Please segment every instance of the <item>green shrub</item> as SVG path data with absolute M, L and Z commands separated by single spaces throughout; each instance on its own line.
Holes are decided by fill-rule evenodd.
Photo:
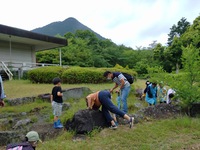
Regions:
M 116 71 L 129 73 L 130 74 L 134 76 L 136 80 L 137 73 L 134 71 L 129 69 L 125 69 L 118 66 L 117 68 L 105 68 L 85 67 L 70 67 L 66 69 L 58 66 L 53 66 L 49 67 L 45 67 L 34 69 L 29 71 L 27 75 L 29 80 L 34 83 L 52 83 L 52 79 L 55 77 L 60 77 L 63 83 L 73 84 L 88 83 L 95 83 L 93 84 L 103 83 L 107 82 L 107 80 L 104 76 L 103 78 L 103 73 L 107 70 L 111 71 L 112 72 Z
M 61 77 L 63 70 L 63 68 L 59 66 L 47 66 L 49 67 L 44 67 L 38 68 L 28 71 L 27 76 L 30 81 L 34 83 L 52 83 L 52 79 L 56 77 Z
M 101 69 L 93 68 L 85 68 L 77 67 L 73 67 L 69 69 L 64 71 L 62 77 L 64 83 L 70 83 L 68 84 L 78 83 L 101 83 L 105 82 L 105 79 L 103 77 L 103 71 L 99 70 Z

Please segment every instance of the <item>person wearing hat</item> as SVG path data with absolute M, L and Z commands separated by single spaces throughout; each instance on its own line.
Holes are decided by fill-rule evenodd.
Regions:
M 54 120 L 54 128 L 56 129 L 63 128 L 63 124 L 62 126 L 60 119 L 59 118 L 60 115 L 61 117 L 62 111 L 62 105 L 63 101 L 62 97 L 63 95 L 61 85 L 61 79 L 57 77 L 53 79 L 53 82 L 54 86 L 51 93 L 51 102 L 53 110 Z
M 39 137 L 39 134 L 35 131 L 31 131 L 27 133 L 25 137 L 25 142 L 20 143 L 8 144 L 6 148 L 6 150 L 14 150 L 12 149 L 16 150 L 14 149 L 19 150 L 36 150 L 36 147 L 38 143 L 39 142 L 43 143 L 42 142 Z

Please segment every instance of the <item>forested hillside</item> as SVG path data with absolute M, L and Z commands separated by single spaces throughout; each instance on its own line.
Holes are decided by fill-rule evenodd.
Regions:
M 63 36 L 69 41 L 69 45 L 62 48 L 62 65 L 78 66 L 87 67 L 112 67 L 118 64 L 124 67 L 128 67 L 135 70 L 140 74 L 145 74 L 148 72 L 148 68 L 156 67 L 157 68 L 163 68 L 166 72 L 178 71 L 183 68 L 182 60 L 183 62 L 182 53 L 183 49 L 191 45 L 193 46 L 196 51 L 200 51 L 200 15 L 192 22 L 194 23 L 190 25 L 184 17 L 178 23 L 173 25 L 169 34 L 168 46 L 164 46 L 159 43 L 154 43 L 154 45 L 148 49 L 141 49 L 133 50 L 132 48 L 121 45 L 117 45 L 108 39 L 103 40 L 98 38 L 94 33 L 88 30 L 76 30 L 75 33 L 68 32 Z M 58 49 L 54 49 L 50 50 L 37 52 L 37 62 L 46 63 L 50 63 L 59 64 L 59 53 Z

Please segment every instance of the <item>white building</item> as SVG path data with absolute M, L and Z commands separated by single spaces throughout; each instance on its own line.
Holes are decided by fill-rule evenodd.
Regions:
M 32 32 L 12 27 L 3 25 L 0 24 L 0 71 L 8 71 L 7 76 L 9 74 L 10 68 L 15 69 L 15 70 L 19 69 L 23 70 L 25 68 L 38 66 L 43 64 L 37 64 L 36 61 L 36 54 L 35 56 L 36 51 L 46 50 L 65 46 L 69 45 L 66 39 L 59 38 L 45 35 Z

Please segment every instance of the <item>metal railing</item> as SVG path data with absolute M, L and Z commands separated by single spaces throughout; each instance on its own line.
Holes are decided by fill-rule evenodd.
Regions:
M 10 70 L 14 70 L 23 69 L 23 70 L 35 68 L 47 66 L 59 66 L 59 64 L 52 64 L 42 63 L 38 63 L 24 62 L 4 62 L 5 65 L 9 67 L 7 68 L 13 68 Z
M 13 79 L 13 75 L 9 68 L 8 68 L 4 62 L 0 61 L 2 63 L 0 63 L 2 68 L 5 72 L 9 78 L 9 80 L 12 80 Z
M 23 77 L 24 71 L 33 70 L 31 69 L 38 68 L 46 66 L 59 66 L 59 64 L 55 64 L 39 63 L 23 62 L 6 62 L 0 61 L 0 67 L 2 66 L 3 69 L 6 73 L 9 78 L 9 80 L 12 80 L 13 79 L 13 75 L 12 72 L 16 73 L 17 71 L 18 73 L 18 78 L 21 79 L 19 78 Z

